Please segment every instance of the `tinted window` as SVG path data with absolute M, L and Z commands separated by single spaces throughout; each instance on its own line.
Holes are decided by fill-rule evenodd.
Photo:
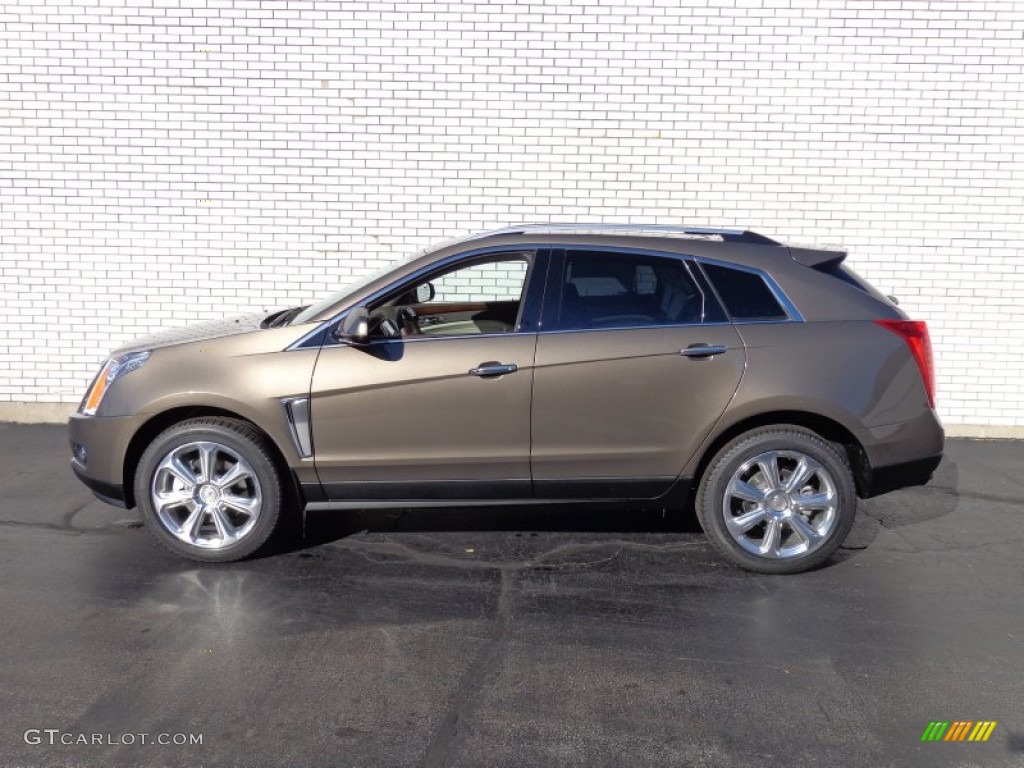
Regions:
M 704 264 L 704 269 L 733 319 L 742 320 L 784 319 L 788 316 L 762 277 L 758 274 L 716 265 Z
M 570 251 L 566 255 L 559 287 L 560 301 L 557 327 L 561 329 L 592 329 L 700 323 L 703 315 L 703 297 L 682 259 L 636 254 Z

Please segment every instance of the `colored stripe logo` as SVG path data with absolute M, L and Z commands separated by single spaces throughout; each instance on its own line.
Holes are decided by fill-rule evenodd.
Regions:
M 961 741 L 983 742 L 988 740 L 997 724 L 997 721 L 931 721 L 922 734 L 921 741 L 935 742 L 940 741 Z

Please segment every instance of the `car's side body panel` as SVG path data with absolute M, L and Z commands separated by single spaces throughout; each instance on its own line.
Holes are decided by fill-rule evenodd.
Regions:
M 301 328 L 259 330 L 210 340 L 190 341 L 156 349 L 145 366 L 113 383 L 102 404 L 100 414 L 93 417 L 73 416 L 70 422 L 71 442 L 88 441 L 88 475 L 99 482 L 120 487 L 123 483 L 127 450 L 135 434 L 151 419 L 176 409 L 214 409 L 235 414 L 256 424 L 273 440 L 287 465 L 293 469 L 300 482 L 317 482 L 312 459 L 300 456 L 291 434 L 282 400 L 289 397 L 306 396 L 318 351 L 314 349 L 285 353 L 281 351 Z
M 749 375 L 744 378 L 727 413 L 711 438 L 743 421 L 765 413 L 784 411 L 801 412 L 825 417 L 845 427 L 863 447 L 871 464 L 887 465 L 942 453 L 943 432 L 928 401 L 919 371 L 905 343 L 898 336 L 867 320 L 839 322 L 810 322 L 790 324 L 753 323 L 736 325 L 746 347 Z M 690 461 L 684 473 L 691 476 L 697 469 L 698 458 Z M 905 425 L 916 437 L 907 441 L 900 425 Z
M 547 496 L 657 496 L 667 490 L 728 405 L 744 372 L 744 349 L 737 331 L 729 324 L 543 333 L 538 338 L 532 421 L 532 470 L 537 494 Z M 707 358 L 685 358 L 680 352 L 693 344 L 724 345 L 726 352 Z M 590 493 L 584 492 L 588 481 L 597 481 Z M 636 492 L 630 493 L 631 483 L 636 484 Z
M 453 338 L 403 339 L 375 342 L 362 347 L 343 345 L 323 348 L 312 381 L 311 408 L 317 470 L 328 498 L 341 498 L 441 498 L 473 493 L 500 497 L 514 491 L 529 497 L 529 416 L 536 334 L 511 334 Z M 473 375 L 469 371 L 491 361 L 517 365 L 516 372 L 492 378 Z

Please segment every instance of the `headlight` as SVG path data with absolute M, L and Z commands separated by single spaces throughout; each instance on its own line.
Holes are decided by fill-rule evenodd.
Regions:
M 140 368 L 150 356 L 150 351 L 143 351 L 129 353 L 109 359 L 105 364 L 91 386 L 79 409 L 84 415 L 94 415 L 111 383 L 119 377 Z

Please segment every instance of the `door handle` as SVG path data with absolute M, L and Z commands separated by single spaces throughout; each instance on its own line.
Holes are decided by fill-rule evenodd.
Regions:
M 711 345 L 704 343 L 696 343 L 680 350 L 680 354 L 688 358 L 701 359 L 707 358 L 727 352 L 727 346 L 723 345 Z
M 485 362 L 470 370 L 468 374 L 480 377 L 495 377 L 516 372 L 519 367 L 515 364 L 505 364 L 497 362 Z

